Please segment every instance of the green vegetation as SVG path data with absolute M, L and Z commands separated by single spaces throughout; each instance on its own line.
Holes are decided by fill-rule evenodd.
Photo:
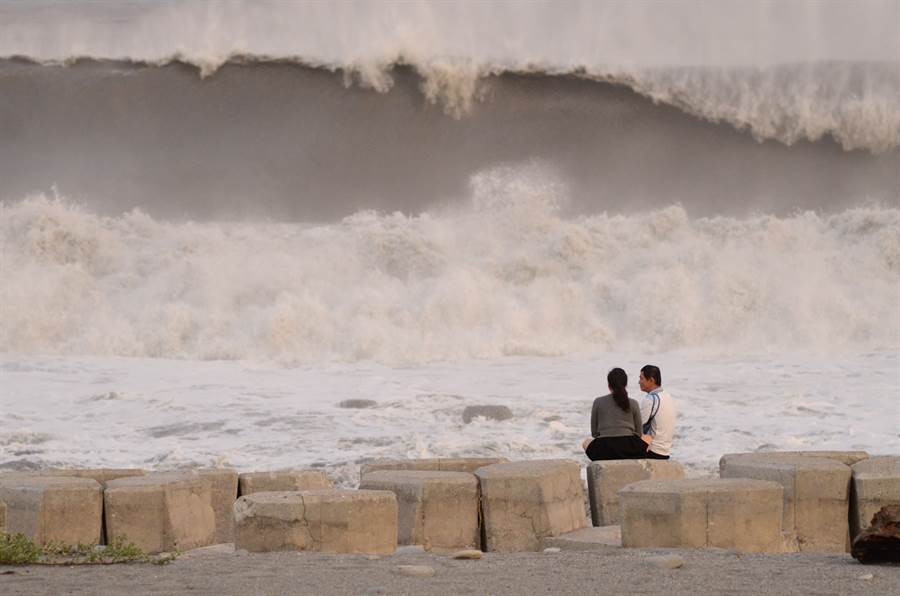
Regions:
M 180 553 L 176 552 L 152 556 L 145 553 L 135 545 L 120 538 L 113 539 L 110 544 L 101 546 L 80 544 L 72 546 L 55 543 L 37 545 L 22 534 L 9 535 L 0 533 L 0 564 L 11 565 L 23 565 L 34 564 L 57 565 L 112 564 L 138 562 L 165 565 L 175 560 Z
M 32 564 L 37 563 L 41 556 L 41 548 L 37 546 L 23 535 L 21 534 L 10 535 L 6 534 L 0 534 L 0 564 L 19 565 Z

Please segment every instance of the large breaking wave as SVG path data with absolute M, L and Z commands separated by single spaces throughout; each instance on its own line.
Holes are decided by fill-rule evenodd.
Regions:
M 162 65 L 177 61 L 194 64 L 205 77 L 233 60 L 292 62 L 338 70 L 381 92 L 391 88 L 391 68 L 399 63 L 411 66 L 422 76 L 424 93 L 456 116 L 469 111 L 482 92 L 479 80 L 504 73 L 570 75 L 622 83 L 656 101 L 669 103 L 705 119 L 727 122 L 756 136 L 791 143 L 831 135 L 846 149 L 890 150 L 900 144 L 900 1 L 887 0 L 853 3 L 722 4 L 713 2 L 631 3 L 612 0 L 607 2 L 512 3 L 460 2 L 456 3 L 386 2 L 326 4 L 273 2 L 138 2 L 107 4 L 38 2 L 0 4 L 0 58 L 18 56 L 41 63 L 64 64 L 83 58 Z
M 900 102 L 860 95 L 858 102 L 843 101 L 837 89 L 865 88 L 871 78 L 887 89 L 897 79 L 885 65 L 832 65 L 832 77 L 806 67 L 778 67 L 780 85 L 761 75 L 757 85 L 742 84 L 738 72 L 692 68 L 664 71 L 648 79 L 592 80 L 580 75 L 506 73 L 468 79 L 446 69 L 444 79 L 404 66 L 378 72 L 381 93 L 345 82 L 354 72 L 281 62 L 228 62 L 206 79 L 181 61 L 152 67 L 131 62 L 80 61 L 68 66 L 40 65 L 24 61 L 0 61 L 0 200 L 13 200 L 54 187 L 110 215 L 138 207 L 154 217 L 212 219 L 253 217 L 316 221 L 345 217 L 363 208 L 416 213 L 464 195 L 466 181 L 474 172 L 499 165 L 536 159 L 556 164 L 568 182 L 573 212 L 590 213 L 605 209 L 636 211 L 680 202 L 694 212 L 736 215 L 759 211 L 786 215 L 797 209 L 841 209 L 867 199 L 896 205 L 900 197 L 900 147 L 891 149 L 892 111 Z M 754 121 L 753 131 L 792 140 L 804 136 L 817 137 L 846 125 L 843 141 L 882 147 L 881 153 L 844 150 L 827 135 L 817 142 L 799 141 L 790 147 L 775 141 L 759 143 L 748 134 L 689 115 L 690 110 L 727 113 L 730 119 Z M 650 95 L 664 94 L 680 108 L 655 103 L 622 84 L 626 81 Z M 753 94 L 755 103 L 740 100 L 741 89 Z

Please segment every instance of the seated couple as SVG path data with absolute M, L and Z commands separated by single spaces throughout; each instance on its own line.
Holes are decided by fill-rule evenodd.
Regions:
M 616 367 L 610 371 L 607 378 L 610 394 L 594 400 L 591 417 L 591 428 L 592 438 L 585 439 L 582 446 L 591 461 L 617 459 L 669 459 L 671 451 L 676 415 L 674 399 L 662 387 L 661 373 L 658 367 L 648 364 L 641 369 L 639 380 L 640 389 L 646 393 L 640 403 L 628 397 L 627 387 L 628 379 L 624 370 Z

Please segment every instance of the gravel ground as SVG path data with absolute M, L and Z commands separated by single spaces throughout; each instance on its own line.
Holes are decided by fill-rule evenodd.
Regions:
M 583 594 L 594 593 L 651 594 L 816 594 L 900 594 L 900 567 L 860 565 L 848 555 L 796 554 L 780 555 L 741 555 L 724 551 L 692 551 L 611 549 L 599 551 L 565 551 L 553 553 L 487 554 L 480 560 L 459 560 L 406 548 L 394 555 L 375 559 L 357 555 L 329 555 L 294 552 L 251 554 L 224 545 L 186 553 L 168 566 L 144 564 L 68 567 L 0 567 L 0 594 L 33 596 L 66 594 L 103 595 L 185 594 L 200 595 L 365 594 L 414 594 L 418 595 L 459 594 Z M 434 569 L 434 575 L 416 578 L 401 574 L 400 566 L 419 565 Z M 670 569 L 660 562 L 683 561 L 681 568 Z

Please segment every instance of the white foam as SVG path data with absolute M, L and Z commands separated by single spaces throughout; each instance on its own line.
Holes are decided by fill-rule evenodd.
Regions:
M 602 214 L 568 218 L 560 214 L 565 189 L 545 166 L 493 169 L 475 176 L 469 206 L 414 216 L 363 212 L 330 225 L 275 223 L 172 223 L 154 220 L 136 211 L 117 217 L 101 217 L 65 200 L 39 197 L 0 205 L 0 297 L 3 307 L 0 347 L 1 352 L 209 359 L 273 359 L 282 363 L 372 360 L 390 364 L 523 355 L 564 355 L 599 349 L 668 350 L 690 348 L 711 352 L 771 349 L 896 349 L 900 342 L 900 314 L 896 308 L 900 260 L 900 209 L 873 206 L 856 208 L 829 215 L 806 212 L 783 218 L 770 216 L 693 218 L 679 206 L 633 215 Z
M 677 398 L 679 417 L 674 453 L 693 475 L 712 474 L 722 453 L 779 449 L 863 449 L 875 454 L 898 453 L 896 382 L 898 351 L 843 353 L 779 352 L 720 357 L 683 351 L 650 356 L 643 352 L 607 353 L 561 358 L 509 358 L 490 361 L 467 361 L 398 368 L 366 363 L 289 367 L 237 361 L 206 362 L 116 358 L 0 356 L 0 463 L 3 467 L 98 466 L 164 469 L 187 465 L 227 465 L 248 471 L 324 465 L 338 482 L 351 486 L 357 482 L 359 461 L 375 457 L 500 456 L 518 459 L 566 457 L 587 462 L 578 447 L 589 431 L 591 399 L 604 391 L 605 372 L 618 365 L 630 372 L 632 396 L 640 395 L 634 381 L 638 369 L 650 360 L 662 367 L 664 385 Z M 502 422 L 480 419 L 464 425 L 461 414 L 466 405 L 506 404 L 515 416 Z M 352 398 L 372 399 L 378 404 L 372 409 L 340 409 L 337 403 Z M 114 393 L 117 399 L 95 399 Z

